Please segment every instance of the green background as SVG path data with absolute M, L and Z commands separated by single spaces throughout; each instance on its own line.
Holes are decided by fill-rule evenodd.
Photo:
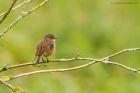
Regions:
M 48 4 L 46 4 L 39 9 L 23 19 L 18 23 L 6 34 L 0 39 L 0 67 L 6 64 L 17 64 L 22 63 L 29 62 L 33 60 L 35 55 L 37 45 L 44 35 L 48 33 L 53 33 L 59 38 L 56 42 L 56 51 L 54 55 L 50 57 L 50 59 L 57 58 L 70 58 L 74 56 L 77 52 L 82 51 L 84 52 L 79 56 L 84 57 L 101 58 L 126 48 L 139 47 L 140 45 L 140 4 L 139 0 L 136 1 L 136 4 L 129 4 L 126 2 L 135 2 L 135 0 L 70 0 L 50 0 Z M 58 73 L 55 72 L 51 73 L 39 74 L 14 80 L 9 82 L 24 89 L 28 93 L 139 93 L 140 89 L 140 75 L 119 67 L 111 65 L 98 63 L 89 67 L 74 71 Z M 38 67 L 27 67 L 15 69 L 0 73 L 0 76 L 5 75 L 14 75 L 20 73 L 44 69 L 63 68 L 71 67 L 76 66 L 87 63 L 83 61 L 77 61 L 79 62 L 65 63 L 51 63 L 46 66 Z M 117 56 L 111 60 L 119 62 L 128 66 L 140 69 L 140 52 L 138 51 L 136 52 L 131 52 Z M 33 0 L 33 1 L 25 5 L 11 13 L 5 21 L 0 26 L 0 32 L 11 23 L 18 16 L 23 12 L 27 11 L 42 1 L 37 0 Z M 7 10 L 9 6 L 12 2 L 12 0 L 0 0 L 0 11 L 1 13 Z M 9 89 L 2 85 L 0 85 L 0 93 L 10 93 Z M 111 2 L 124 2 L 120 4 L 114 4 Z M 17 5 L 25 0 L 18 0 Z

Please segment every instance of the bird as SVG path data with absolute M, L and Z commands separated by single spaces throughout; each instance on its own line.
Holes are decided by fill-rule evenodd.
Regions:
M 44 61 L 43 57 L 46 57 L 47 58 L 47 62 L 49 62 L 48 57 L 49 56 L 53 54 L 55 50 L 55 44 L 56 46 L 55 41 L 56 38 L 54 34 L 50 34 L 50 32 L 48 35 L 47 33 L 37 46 L 36 51 L 35 59 L 36 57 L 37 59 L 35 63 L 37 64 L 40 63 L 40 58 L 42 57 L 43 62 Z

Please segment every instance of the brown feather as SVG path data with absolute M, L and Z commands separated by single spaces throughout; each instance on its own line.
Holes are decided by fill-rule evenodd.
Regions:
M 55 40 L 53 39 L 55 39 L 54 35 L 50 34 L 46 34 L 48 35 L 45 35 L 44 39 L 37 45 L 36 54 L 37 59 L 36 63 L 39 63 L 41 56 L 43 56 L 47 57 L 53 54 L 55 47 L 54 49 L 55 44 Z

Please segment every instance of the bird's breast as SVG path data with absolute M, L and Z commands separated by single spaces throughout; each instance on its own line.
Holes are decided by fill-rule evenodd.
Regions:
M 43 55 L 47 57 L 48 56 L 52 55 L 55 49 L 55 43 L 54 45 L 53 43 L 49 45 L 47 50 L 45 51 Z

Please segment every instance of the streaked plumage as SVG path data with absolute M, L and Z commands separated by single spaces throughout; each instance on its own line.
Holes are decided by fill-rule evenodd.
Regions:
M 36 55 L 37 59 L 36 63 L 39 63 L 41 57 L 43 56 L 47 57 L 53 54 L 53 53 L 55 49 L 55 39 L 56 39 L 54 35 L 52 34 L 49 34 L 45 35 L 43 39 L 37 46 Z

